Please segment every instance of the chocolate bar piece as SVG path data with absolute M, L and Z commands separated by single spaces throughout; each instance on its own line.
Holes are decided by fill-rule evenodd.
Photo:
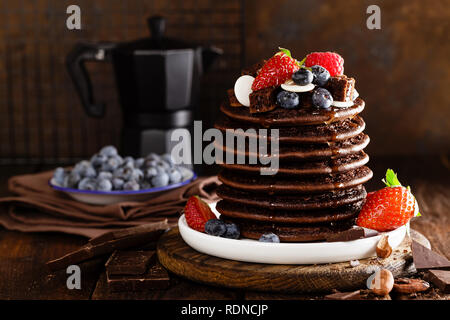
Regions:
M 431 269 L 446 269 L 450 268 L 450 261 L 446 258 L 436 253 L 413 240 L 411 247 L 413 259 L 414 264 L 417 271 L 421 271 Z
M 266 62 L 266 60 L 263 60 L 247 68 L 244 68 L 241 73 L 241 75 L 249 75 L 255 77 L 256 77 L 259 71 L 263 66 Z
M 325 240 L 328 242 L 349 241 L 370 237 L 374 236 L 378 234 L 378 232 L 374 230 L 367 229 L 360 227 L 353 227 L 353 228 L 328 236 L 329 237 Z
M 425 276 L 427 280 L 431 282 L 437 287 L 444 293 L 450 293 L 450 271 L 444 270 L 430 270 Z
M 139 275 L 143 274 L 147 271 L 148 267 L 152 261 L 156 259 L 155 251 L 143 251 L 145 250 L 129 251 L 119 250 L 114 252 L 108 260 L 105 265 L 107 271 L 109 275 Z
M 107 284 L 111 291 L 119 292 L 120 291 L 139 291 L 151 289 L 166 289 L 170 284 L 170 280 L 169 275 L 165 268 L 161 265 L 156 258 L 154 262 L 150 265 L 145 273 L 140 275 L 113 275 L 106 271 L 107 280 Z
M 250 113 L 261 113 L 270 111 L 276 108 L 275 87 L 267 87 L 269 88 L 264 88 L 260 90 L 252 92 L 249 97 L 250 99 L 250 105 L 249 109 Z
M 239 102 L 235 96 L 234 91 L 234 89 L 228 89 L 227 92 L 229 100 L 229 105 L 232 107 L 241 107 L 244 106 L 240 103 Z
M 352 292 L 338 292 L 324 296 L 324 299 L 327 300 L 361 300 L 362 298 L 359 290 Z
M 332 95 L 333 99 L 336 101 L 341 101 L 345 102 L 348 101 L 352 101 L 355 84 L 355 78 L 350 78 L 344 75 L 339 76 L 331 77 L 328 81 L 325 87 Z
M 47 262 L 47 267 L 52 271 L 64 269 L 73 264 L 77 264 L 90 259 L 111 253 L 118 249 L 124 249 L 141 245 L 157 240 L 164 231 L 170 227 L 166 218 L 163 221 L 150 223 L 143 225 L 110 232 L 104 234 L 92 239 L 85 245 L 80 248 L 61 257 Z

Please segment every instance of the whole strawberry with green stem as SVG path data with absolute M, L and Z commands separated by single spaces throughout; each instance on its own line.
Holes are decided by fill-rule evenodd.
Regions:
M 386 173 L 386 178 L 382 181 L 388 186 L 380 190 L 368 194 L 364 205 L 356 220 L 356 225 L 382 232 L 386 231 L 390 231 L 404 225 L 413 217 L 416 210 L 417 203 L 415 198 L 412 194 L 409 187 L 402 186 L 393 170 L 388 169 Z M 420 212 L 416 215 L 420 216 Z
M 292 58 L 290 51 L 287 49 L 279 48 L 280 51 L 278 52 L 265 63 L 259 72 L 257 76 L 253 82 L 251 89 L 254 91 L 260 90 L 267 87 L 278 86 L 282 84 L 287 80 L 291 78 L 292 74 L 298 70 L 301 65 L 296 59 Z

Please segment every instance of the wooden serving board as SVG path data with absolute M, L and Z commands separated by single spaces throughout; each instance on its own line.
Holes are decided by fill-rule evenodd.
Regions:
M 276 265 L 242 262 L 224 259 L 200 253 L 187 245 L 180 236 L 178 228 L 174 228 L 161 237 L 157 246 L 158 257 L 163 266 L 172 272 L 182 277 L 195 281 L 216 286 L 249 290 L 290 293 L 326 292 L 335 289 L 342 291 L 347 290 L 354 290 L 365 287 L 367 278 L 380 268 L 389 269 L 395 276 L 406 276 L 416 272 L 413 264 L 410 248 L 410 237 L 407 236 L 400 246 L 394 250 L 390 257 L 383 259 L 373 258 L 360 260 L 360 265 L 352 268 L 348 262 L 316 265 Z M 429 241 L 419 233 L 411 230 L 411 238 L 426 246 L 430 247 Z

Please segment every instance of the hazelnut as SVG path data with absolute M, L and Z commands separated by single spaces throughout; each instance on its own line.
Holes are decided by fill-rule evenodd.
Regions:
M 373 277 L 369 284 L 369 288 L 373 293 L 377 295 L 382 296 L 388 295 L 391 290 L 393 289 L 394 283 L 394 278 L 392 274 L 389 270 L 385 269 L 382 269 L 378 271 L 371 277 Z
M 390 245 L 389 246 L 388 235 L 384 235 L 379 241 L 376 247 L 376 253 L 379 258 L 386 258 L 390 256 L 392 252 L 392 249 Z

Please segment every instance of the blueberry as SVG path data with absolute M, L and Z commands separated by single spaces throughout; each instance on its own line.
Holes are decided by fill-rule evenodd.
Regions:
M 156 167 L 161 167 L 165 170 L 169 169 L 172 166 L 169 163 L 164 160 L 160 160 L 159 162 L 158 160 Z
M 85 177 L 92 177 L 90 178 L 96 177 L 97 173 L 96 171 L 89 161 L 84 160 L 76 164 L 72 171 L 73 172 L 78 173 L 80 176 Z
M 123 160 L 122 168 L 123 167 L 128 167 L 133 168 L 135 167 L 135 163 L 133 158 L 131 157 L 125 157 Z
M 176 168 L 172 168 L 168 170 L 169 180 L 171 184 L 176 183 L 177 183 L 181 182 L 183 177 L 182 176 L 181 172 Z
M 163 172 L 164 173 L 160 173 L 152 178 L 151 181 L 152 185 L 155 187 L 160 187 L 167 186 L 169 183 L 169 177 L 167 173 Z
M 324 86 L 328 81 L 330 77 L 330 74 L 328 70 L 323 67 L 319 65 L 315 65 L 311 67 L 312 75 L 313 73 L 314 78 L 312 82 L 317 85 L 320 86 Z
M 55 181 L 58 185 L 62 186 L 64 182 L 64 178 L 66 174 L 65 169 L 61 167 L 57 167 L 54 172 L 53 177 Z
M 259 239 L 260 242 L 280 243 L 280 239 L 279 238 L 276 234 L 272 233 L 264 233 Z
M 226 223 L 226 231 L 224 235 L 222 236 L 225 238 L 234 239 L 238 239 L 240 236 L 240 230 L 238 226 L 234 223 Z
M 113 174 L 110 172 L 106 171 L 103 171 L 99 172 L 99 173 L 97 177 L 98 180 L 103 179 L 111 180 L 113 178 Z
M 113 178 L 118 178 L 123 179 L 124 173 L 124 168 L 118 168 L 113 171 Z
M 123 182 L 125 181 L 119 178 L 114 178 L 112 181 L 113 186 L 114 190 L 122 190 L 125 182 Z
M 101 171 L 110 171 L 112 172 L 120 166 L 123 162 L 122 158 L 119 156 L 112 156 L 114 157 L 109 157 L 106 162 L 102 164 L 101 169 Z
M 81 179 L 81 175 L 79 173 L 72 171 L 70 174 L 65 176 L 63 183 L 63 187 L 70 188 L 77 188 L 77 186 Z
M 105 179 L 101 179 L 97 181 L 96 189 L 99 191 L 111 191 L 113 187 L 113 186 L 110 180 Z
M 140 186 L 139 185 L 136 181 L 130 180 L 131 181 L 127 181 L 123 186 L 123 190 L 135 191 L 140 190 Z
M 108 157 L 104 155 L 98 154 L 94 154 L 91 158 L 90 160 L 91 164 L 93 167 L 98 169 L 99 168 L 108 160 Z
M 166 153 L 168 154 L 163 154 L 161 157 L 162 160 L 166 162 L 170 167 L 171 165 L 171 167 L 175 165 L 175 162 L 172 156 L 173 155 Z
M 137 158 L 139 159 L 135 159 L 134 163 L 134 167 L 137 168 L 142 168 L 144 164 L 145 160 L 144 158 Z
M 132 169 L 131 178 L 131 180 L 139 181 L 143 179 L 144 178 L 144 174 L 142 170 L 138 169 Z
M 145 168 L 156 167 L 158 163 L 158 160 L 148 159 L 147 158 L 144 162 L 143 167 Z
M 99 152 L 99 154 L 109 157 L 117 156 L 118 154 L 118 153 L 117 149 L 113 146 L 109 145 L 102 148 Z
M 285 91 L 281 91 L 277 96 L 277 101 L 280 106 L 287 109 L 293 109 L 299 106 L 299 97 L 297 93 L 293 92 Z
M 227 231 L 226 224 L 222 220 L 216 219 L 209 219 L 205 224 L 205 232 L 208 234 L 215 236 L 223 236 L 226 232 Z
M 146 156 L 146 160 L 153 160 L 158 161 L 162 158 L 160 156 L 155 153 L 151 153 Z
M 83 190 L 96 190 L 96 180 L 92 178 L 84 178 L 79 182 L 78 187 L 78 189 Z
M 313 105 L 319 108 L 326 109 L 330 108 L 332 103 L 333 103 L 333 98 L 330 92 L 327 90 L 323 88 L 318 88 L 313 91 L 312 97 L 312 101 Z
M 144 174 L 145 178 L 150 179 L 158 174 L 158 170 L 155 167 L 151 167 L 147 169 L 144 172 Z
M 304 86 L 309 84 L 312 83 L 314 77 L 312 72 L 306 69 L 303 69 L 303 68 L 299 70 L 292 75 L 292 79 L 294 82 L 295 83 L 299 85 Z

